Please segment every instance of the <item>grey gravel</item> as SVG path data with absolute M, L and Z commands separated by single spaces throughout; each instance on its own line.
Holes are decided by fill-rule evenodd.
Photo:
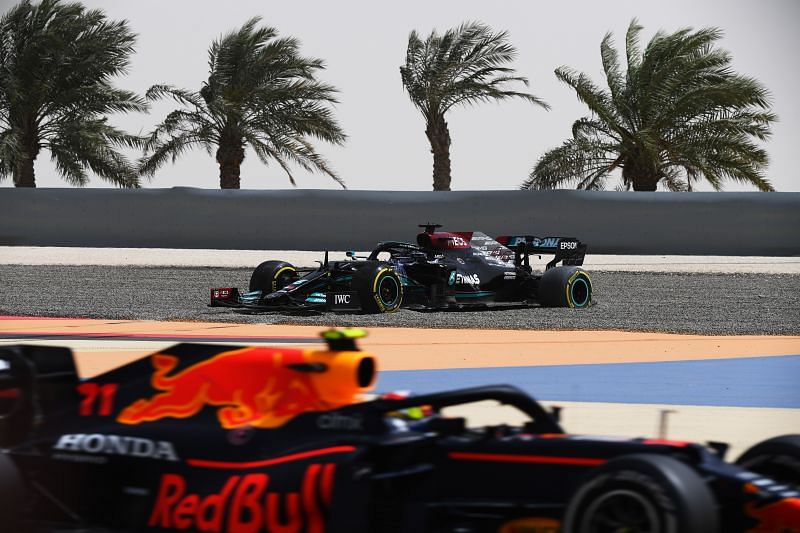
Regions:
M 443 327 L 521 329 L 602 329 L 717 334 L 800 334 L 800 275 L 592 272 L 595 305 L 583 310 L 532 308 L 474 311 L 423 312 L 407 310 L 387 315 L 352 315 L 290 316 L 279 314 L 244 315 L 225 309 L 206 307 L 210 287 L 235 286 L 246 288 L 252 270 L 223 268 L 163 268 L 141 267 L 0 265 L 0 315 L 85 317 L 108 319 L 137 319 L 345 326 Z

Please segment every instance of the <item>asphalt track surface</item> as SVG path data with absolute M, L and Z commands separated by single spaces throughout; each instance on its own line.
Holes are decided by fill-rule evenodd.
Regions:
M 294 316 L 277 313 L 250 315 L 206 306 L 210 287 L 236 286 L 246 289 L 251 269 L 235 268 L 196 268 L 24 265 L 0 265 L 0 314 L 10 315 L 80 317 L 112 319 L 137 319 L 371 327 L 376 326 L 428 328 L 561 329 L 652 331 L 710 334 L 797 334 L 800 330 L 800 274 L 706 274 L 619 272 L 592 272 L 595 305 L 585 310 L 533 308 L 472 311 L 424 312 L 406 310 L 386 315 L 344 315 Z

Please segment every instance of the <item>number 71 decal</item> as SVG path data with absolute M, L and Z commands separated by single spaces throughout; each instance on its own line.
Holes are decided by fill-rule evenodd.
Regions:
M 79 411 L 80 416 L 91 416 L 95 415 L 102 416 L 110 416 L 113 412 L 114 397 L 117 391 L 118 385 L 113 383 L 100 384 L 92 382 L 86 382 L 78 385 L 77 390 L 82 397 L 80 404 Z

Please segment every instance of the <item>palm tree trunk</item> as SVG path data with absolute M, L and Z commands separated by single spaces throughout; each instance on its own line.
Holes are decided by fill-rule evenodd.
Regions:
M 426 134 L 430 143 L 434 161 L 433 164 L 433 191 L 450 191 L 451 177 L 451 172 L 450 149 L 451 140 L 447 124 L 443 117 L 437 117 L 428 123 L 426 130 Z
M 220 185 L 221 189 L 240 189 L 240 166 L 244 158 L 244 148 L 242 142 L 237 139 L 227 139 L 223 138 L 216 153 L 216 159 L 219 165 L 220 171 Z
M 633 190 L 643 192 L 653 192 L 657 190 L 657 185 L 660 179 L 660 176 L 639 176 L 633 180 Z
M 21 141 L 23 148 L 13 170 L 13 180 L 15 187 L 23 187 L 36 188 L 34 164 L 40 150 L 35 125 L 29 124 L 27 130 L 23 133 Z
M 630 164 L 628 164 L 622 168 L 622 174 L 625 183 L 632 183 L 634 191 L 645 192 L 653 192 L 657 190 L 657 185 L 661 178 L 661 176 L 651 171 L 645 171 Z
M 35 188 L 36 186 L 35 182 L 34 159 L 24 154 L 17 163 L 13 173 L 13 180 L 15 187 L 22 187 Z

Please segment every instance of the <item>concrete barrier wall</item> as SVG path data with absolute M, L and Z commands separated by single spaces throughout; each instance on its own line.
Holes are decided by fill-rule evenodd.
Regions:
M 313 250 L 368 250 L 379 240 L 413 240 L 419 223 L 436 222 L 451 230 L 480 230 L 488 234 L 530 234 L 540 236 L 574 236 L 589 244 L 589 253 L 622 254 L 747 255 L 782 256 L 800 255 L 800 193 L 631 193 L 575 191 L 494 191 L 410 192 L 313 190 L 229 191 L 184 188 L 128 190 L 106 189 L 6 189 L 0 189 L 0 245 Z

